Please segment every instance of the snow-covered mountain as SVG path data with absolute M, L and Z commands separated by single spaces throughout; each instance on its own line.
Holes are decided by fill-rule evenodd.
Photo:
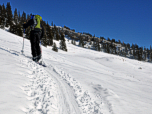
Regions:
M 25 40 L 25 47 L 24 49 L 25 55 L 22 55 L 21 53 L 23 38 L 0 29 L 0 114 L 152 114 L 152 69 L 152 64 L 129 59 L 101 52 L 97 52 L 95 51 L 82 48 L 72 45 L 70 42 L 66 41 L 68 52 L 65 52 L 61 50 L 57 52 L 52 51 L 52 47 L 42 47 L 43 57 L 44 62 L 47 64 L 47 67 L 43 67 L 37 64 L 30 59 L 31 55 L 30 43 L 29 40 Z M 57 41 L 54 42 L 58 43 Z

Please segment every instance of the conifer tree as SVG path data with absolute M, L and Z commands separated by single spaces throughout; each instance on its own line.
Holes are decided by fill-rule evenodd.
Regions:
M 1 29 L 2 19 L 2 6 L 0 4 L 0 27 Z
M 152 48 L 150 44 L 150 61 L 152 61 Z
M 46 26 L 47 30 L 46 32 L 48 37 L 48 45 L 51 46 L 53 45 L 53 38 L 52 31 L 49 24 L 48 25 L 48 21 Z
M 73 39 L 71 40 L 71 44 L 74 44 Z
M 67 49 L 65 41 L 64 34 L 62 32 L 61 36 L 60 47 L 61 50 L 66 51 L 67 51 Z
M 150 54 L 150 63 L 152 60 L 152 51 Z
M 58 48 L 56 47 L 56 43 L 54 42 L 52 50 L 58 52 Z
M 10 2 L 8 2 L 6 7 L 7 19 L 6 23 L 6 27 L 10 26 L 10 32 L 12 32 L 13 22 L 13 17 L 11 7 Z
M 97 42 L 95 40 L 93 43 L 93 47 L 96 51 L 97 49 Z
M 109 41 L 111 41 L 109 37 L 106 39 Z
M 135 49 L 133 47 L 133 58 L 135 58 Z
M 22 23 L 26 22 L 26 14 L 23 10 L 23 13 L 21 19 L 20 24 L 24 24 Z
M 48 37 L 50 29 L 48 22 L 47 20 L 46 29 L 46 33 Z
M 57 29 L 56 31 L 56 40 L 59 41 L 60 39 L 59 33 Z
M 120 39 L 119 41 L 118 39 L 118 43 L 121 43 Z
M 143 48 L 142 46 L 140 52 L 141 56 L 141 60 L 143 60 Z
M 17 35 L 17 25 L 13 25 L 13 33 Z
M 53 34 L 54 33 L 50 32 L 51 35 L 50 40 L 50 44 L 52 47 L 53 43 Z
M 74 45 L 76 45 L 76 41 L 74 39 Z
M 47 37 L 45 33 L 42 39 L 43 44 L 42 42 L 42 44 L 46 47 L 47 47 Z
M 137 50 L 137 52 L 138 60 L 141 61 L 140 50 Z
M 107 43 L 104 43 L 104 51 L 107 52 Z
M 48 36 L 48 45 L 51 46 L 53 45 L 53 37 L 50 29 Z
M 18 11 L 18 20 L 20 23 L 21 20 L 20 11 Z
M 144 61 L 146 61 L 147 57 L 147 52 L 145 50 L 144 57 Z
M 53 26 L 53 22 L 52 20 L 51 26 Z
M 19 25 L 18 23 L 17 28 L 17 35 L 21 36 L 22 38 L 23 34 L 23 31 L 20 23 Z
M 116 49 L 117 51 L 117 49 L 114 45 L 114 51 L 116 55 L 117 53 Z
M 97 51 L 101 51 L 101 50 L 99 42 L 97 42 Z
M 2 6 L 0 4 L 0 18 L 2 15 Z
M 112 39 L 112 42 L 115 43 L 115 39 Z
M 15 26 L 14 28 L 15 25 L 13 23 L 10 27 L 10 31 L 11 33 L 15 33 L 15 28 L 14 30 Z
M 14 15 L 14 22 L 15 24 L 13 26 L 13 33 L 17 35 L 17 29 L 19 22 L 18 21 L 18 17 L 17 8 L 15 8 Z
M 83 38 L 80 38 L 79 45 L 80 47 L 84 47 L 84 45 Z
M 15 7 L 14 16 L 14 21 L 17 26 L 18 21 L 18 17 L 17 10 Z
M 15 24 L 13 26 L 13 33 L 17 35 L 18 33 L 18 28 L 17 30 L 19 22 L 18 19 L 18 15 L 17 8 L 15 8 L 14 15 L 14 22 Z
M 41 21 L 42 24 L 44 28 L 44 35 L 41 41 L 42 41 L 42 45 L 47 46 L 48 45 L 48 41 L 47 30 L 47 25 L 45 21 Z
M 30 27 L 26 28 L 25 35 L 26 33 L 26 38 L 29 39 L 30 39 Z
M 109 44 L 107 44 L 107 53 L 110 53 Z
M 90 45 L 92 45 L 92 41 L 90 41 Z
M 27 16 L 27 22 L 31 17 L 28 13 Z
M 139 49 L 139 59 L 141 62 L 143 54 L 143 50 L 141 46 Z
M 6 9 L 4 4 L 3 2 L 2 8 L 2 12 L 1 16 L 2 14 L 1 21 L 1 27 L 3 30 L 6 25 Z
M 42 46 L 43 44 L 46 48 L 48 44 L 47 39 L 46 28 L 44 26 L 44 35 L 42 39 Z
M 54 25 L 54 29 L 53 27 L 54 31 L 52 32 L 56 32 L 57 29 L 55 23 Z

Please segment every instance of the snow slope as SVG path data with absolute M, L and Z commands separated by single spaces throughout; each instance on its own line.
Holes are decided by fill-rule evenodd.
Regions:
M 52 47 L 42 47 L 43 53 L 43 59 L 48 67 L 45 68 L 37 64 L 30 59 L 31 55 L 30 44 L 29 40 L 25 40 L 25 55 L 20 54 L 22 47 L 22 37 L 17 36 L 5 31 L 0 29 L 0 98 L 0 114 L 152 114 L 152 69 L 152 64 L 129 59 L 117 56 L 78 47 L 73 45 L 67 41 L 68 53 L 61 50 L 57 53 L 52 51 Z M 57 41 L 54 42 L 58 43 Z

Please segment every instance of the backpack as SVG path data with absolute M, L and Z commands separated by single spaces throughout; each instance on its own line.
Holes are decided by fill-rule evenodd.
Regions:
M 40 20 L 41 22 L 42 18 L 40 15 L 33 15 L 32 14 L 31 19 L 33 19 L 33 25 L 31 25 L 31 30 L 36 30 L 37 28 L 37 30 L 41 29 Z

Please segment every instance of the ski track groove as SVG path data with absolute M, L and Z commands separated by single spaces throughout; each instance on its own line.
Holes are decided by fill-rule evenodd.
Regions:
M 52 76 L 56 81 L 60 87 L 61 92 L 60 97 L 62 100 L 60 100 L 64 102 L 63 103 L 61 106 L 62 107 L 65 105 L 64 109 L 66 109 L 66 113 L 64 114 L 81 114 L 81 111 L 79 109 L 74 97 L 73 92 L 69 86 L 63 81 L 63 79 L 58 76 L 56 72 L 53 71 L 53 67 L 50 67 L 50 65 L 48 70 L 47 68 L 47 72 L 52 75 Z
M 75 99 L 79 107 L 82 111 L 83 114 L 103 114 L 102 109 L 103 109 L 102 104 L 102 99 L 99 100 L 99 103 L 98 101 L 94 101 L 94 99 L 91 99 L 90 95 L 89 95 L 88 91 L 84 91 L 80 84 L 81 83 L 78 83 L 75 79 L 70 76 L 70 74 L 65 73 L 63 70 L 59 69 L 56 67 L 53 68 L 53 69 L 69 86 L 70 87 L 73 89 L 74 93 Z
M 37 113 L 46 114 L 50 114 L 49 109 L 54 109 L 54 114 L 102 114 L 102 102 L 98 103 L 92 99 L 87 91 L 83 91 L 81 85 L 74 79 L 68 74 L 61 70 L 56 67 L 50 67 L 52 65 L 49 65 L 49 68 L 45 68 L 35 63 L 27 58 L 28 59 L 21 60 L 22 65 L 31 69 L 33 69 L 32 70 L 31 74 L 24 75 L 29 78 L 31 82 L 32 83 L 28 85 L 24 85 L 22 88 L 27 95 L 29 100 L 32 101 L 33 106 L 29 106 L 32 108 L 27 108 L 26 111 L 24 110 L 27 114 L 33 114 Z M 51 102 L 55 103 L 57 104 L 51 104 L 53 103 Z M 53 72 L 51 74 L 50 70 L 51 71 Z M 58 91 L 56 90 L 60 90 L 60 92 Z M 51 95 L 49 94 L 52 93 Z M 55 101 L 57 102 L 52 102 Z
M 32 105 L 28 108 L 22 110 L 27 114 L 69 114 L 81 114 L 81 112 L 78 107 L 72 92 L 71 92 L 69 87 L 63 80 L 59 81 L 59 79 L 55 78 L 53 78 L 57 75 L 53 70 L 45 68 L 39 65 L 31 60 L 27 58 L 26 59 L 22 59 L 20 60 L 22 65 L 22 67 L 29 67 L 27 68 L 31 69 L 31 73 L 23 75 L 29 78 L 31 83 L 23 86 L 21 88 L 28 97 L 26 98 L 32 102 Z M 49 72 L 48 71 L 48 70 L 55 73 L 53 75 Z M 52 111 L 53 109 L 54 111 L 53 113 Z M 23 57 L 25 58 L 24 54 Z M 48 109 L 51 109 L 51 112 L 50 110 Z

